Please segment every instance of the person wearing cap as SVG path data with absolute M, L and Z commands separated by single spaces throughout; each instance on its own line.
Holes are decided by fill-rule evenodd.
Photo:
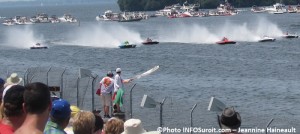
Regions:
M 116 75 L 114 79 L 114 94 L 113 98 L 116 109 L 114 111 L 115 113 L 119 113 L 121 112 L 120 108 L 123 104 L 123 100 L 124 88 L 124 83 L 128 83 L 132 81 L 132 79 L 122 79 L 121 74 L 121 68 L 117 68 L 116 71 Z
M 23 96 L 25 89 L 23 86 L 19 85 L 13 85 L 7 92 L 3 100 L 3 114 L 4 116 L 2 120 L 0 120 L 0 133 L 3 134 L 13 134 L 15 130 L 19 128 L 22 124 L 24 121 L 25 117 L 25 113 L 23 112 L 23 108 L 22 106 L 24 101 Z
M 232 131 L 230 132 L 224 132 L 220 134 L 242 134 L 238 132 L 238 130 L 241 125 L 241 117 L 239 113 L 235 111 L 233 107 L 227 107 L 226 109 L 225 107 L 220 117 L 218 114 L 218 122 L 221 129 L 227 129 Z
M 111 105 L 112 99 L 111 92 L 113 91 L 114 87 L 114 81 L 113 77 L 114 75 L 110 70 L 107 74 L 107 76 L 102 79 L 99 84 L 100 84 L 100 91 L 101 89 L 100 100 L 101 100 L 104 112 L 104 118 L 110 118 L 109 113 L 109 106 Z
M 15 134 L 34 134 L 32 133 L 38 134 L 42 134 L 44 130 L 46 122 L 47 122 L 52 105 L 50 96 L 50 92 L 48 86 L 42 83 L 38 82 L 34 82 L 29 84 L 25 86 L 25 90 L 23 95 L 24 99 L 24 103 L 22 104 L 22 108 L 26 116 L 22 126 L 15 131 Z
M 2 95 L 2 97 L 3 99 L 6 93 L 8 89 L 9 91 L 10 87 L 14 86 L 12 85 L 17 85 L 21 83 L 22 82 L 22 78 L 19 77 L 17 73 L 12 73 L 9 78 L 6 79 L 6 84 L 5 82 L 4 89 Z
M 59 100 L 55 100 L 52 104 L 52 108 L 50 114 L 50 119 L 47 123 L 44 132 L 44 134 L 66 134 L 66 132 L 64 130 L 67 126 L 68 125 L 71 114 L 70 104 L 66 100 L 62 99 L 57 99 Z

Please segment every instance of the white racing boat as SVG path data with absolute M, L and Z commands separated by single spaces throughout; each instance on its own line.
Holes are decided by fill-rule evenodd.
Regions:
M 260 42 L 272 42 L 276 40 L 275 38 L 267 37 L 269 36 L 265 36 L 258 41 Z
M 37 43 L 33 46 L 29 48 L 32 49 L 47 49 L 49 47 L 41 45 L 40 43 Z
M 298 35 L 296 34 L 291 34 L 287 32 L 288 33 L 286 33 L 283 35 L 281 36 L 284 38 L 298 38 Z

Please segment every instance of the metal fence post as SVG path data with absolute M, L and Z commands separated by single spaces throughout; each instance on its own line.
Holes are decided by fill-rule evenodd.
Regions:
M 64 89 L 63 82 L 63 77 L 66 70 L 66 68 L 64 68 L 64 70 L 61 75 L 61 79 L 60 90 L 61 88 L 60 94 L 60 98 L 63 98 L 63 93 Z
M 49 86 L 48 83 L 48 74 L 50 71 L 52 67 L 50 67 L 46 74 L 47 75 L 46 80 L 46 85 Z
M 193 107 L 190 114 L 191 128 L 192 129 L 191 132 L 193 134 L 193 128 L 192 130 L 193 124 L 193 112 L 197 105 L 197 102 Z
M 35 77 L 35 73 L 38 68 L 39 70 L 39 67 L 36 67 L 34 70 L 32 77 L 29 79 L 29 82 L 27 78 L 27 81 L 28 83 L 31 83 L 33 78 Z
M 166 98 L 164 98 L 160 104 L 160 127 L 164 126 L 163 125 L 162 120 L 162 118 L 163 114 L 162 116 L 163 110 L 163 105 L 165 101 Z
M 27 67 L 26 71 L 23 76 L 23 86 L 25 86 L 27 84 L 26 79 L 27 81 L 26 77 L 25 77 L 29 69 Z
M 132 113 L 132 91 L 136 84 L 137 83 L 135 83 L 130 90 L 130 117 L 131 119 L 133 114 Z
M 267 129 L 273 121 L 275 119 L 272 118 L 268 123 L 265 130 L 266 134 L 267 134 Z
M 94 102 L 95 104 L 94 99 L 94 93 L 95 95 L 94 90 L 94 83 L 98 76 L 97 74 L 96 77 L 91 77 L 93 78 L 92 85 L 92 112 L 94 109 Z
M 77 88 L 76 93 L 76 98 L 78 108 L 79 106 L 79 84 L 80 78 L 78 76 L 77 81 L 77 86 L 76 90 Z

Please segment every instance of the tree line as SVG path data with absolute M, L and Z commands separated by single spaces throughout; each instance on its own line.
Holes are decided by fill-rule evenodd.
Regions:
M 224 0 L 118 0 L 118 4 L 121 11 L 153 11 L 162 9 L 166 6 L 168 6 L 179 3 L 181 5 L 186 1 L 191 4 L 200 4 L 200 8 L 203 9 L 213 9 L 217 7 L 220 3 L 224 3 Z M 287 5 L 295 5 L 300 4 L 300 0 L 229 0 L 227 1 L 233 5 L 233 6 L 238 8 L 243 7 L 252 7 L 253 5 L 260 6 L 270 6 L 276 3 L 276 2 L 280 2 Z

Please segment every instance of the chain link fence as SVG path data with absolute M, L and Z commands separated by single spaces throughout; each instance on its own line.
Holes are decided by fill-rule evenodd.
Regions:
M 160 107 L 152 108 L 143 108 L 140 106 L 144 93 L 158 102 L 160 102 L 166 97 L 163 107 L 162 120 L 162 126 L 168 128 L 164 133 L 192 133 L 187 131 L 183 132 L 183 128 L 188 128 L 192 126 L 198 128 L 208 129 L 213 128 L 219 129 L 217 118 L 217 114 L 219 113 L 208 111 L 209 98 L 204 98 L 200 96 L 193 102 L 198 102 L 196 103 L 191 103 L 189 98 L 183 99 L 178 99 L 172 96 L 168 96 L 168 94 L 161 94 L 161 92 L 156 86 L 150 87 L 145 87 L 136 83 L 132 83 L 125 86 L 124 105 L 122 108 L 125 112 L 127 119 L 131 117 L 141 119 L 146 130 L 151 131 L 157 130 L 160 125 Z M 34 68 L 29 68 L 24 72 L 18 71 L 17 73 L 24 78 L 24 84 L 32 82 L 42 82 L 51 86 L 59 86 L 62 92 L 56 92 L 52 93 L 69 101 L 72 105 L 76 105 L 85 110 L 102 109 L 100 98 L 95 93 L 102 76 L 85 77 L 81 78 L 79 77 L 78 72 L 66 69 L 67 68 L 45 67 L 32 67 Z M 253 128 L 264 129 L 271 119 L 274 119 L 269 128 L 281 128 L 286 129 L 294 127 L 297 134 L 300 129 L 300 112 L 292 109 L 277 113 L 264 107 L 266 104 L 256 104 L 252 106 L 235 106 L 236 111 L 239 112 L 242 118 L 242 123 L 241 128 Z M 132 112 L 130 108 L 130 89 L 134 86 L 132 93 Z M 11 72 L 1 73 L 0 77 L 4 78 L 8 77 Z M 261 114 L 258 110 L 270 111 L 267 114 Z M 191 119 L 191 111 L 194 105 L 198 104 L 193 111 Z M 180 128 L 181 132 L 173 131 Z M 268 134 L 277 133 L 279 133 L 269 131 Z M 201 133 L 196 131 L 193 133 Z

